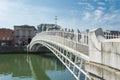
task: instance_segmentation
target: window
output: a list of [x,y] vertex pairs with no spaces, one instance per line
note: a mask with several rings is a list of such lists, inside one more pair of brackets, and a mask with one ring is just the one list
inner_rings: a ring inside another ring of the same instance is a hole
[[8,38],[7,36],[7,40],[10,40],[9,36]]
[[5,40],[5,37],[3,37],[2,40]]
[[29,35],[31,35],[31,30],[29,30]]

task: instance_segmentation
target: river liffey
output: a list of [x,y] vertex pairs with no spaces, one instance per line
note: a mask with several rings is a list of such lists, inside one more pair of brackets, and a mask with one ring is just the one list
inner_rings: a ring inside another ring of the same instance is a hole
[[50,53],[51,54],[0,54],[0,80],[75,80],[75,79],[72,75],[65,67],[55,56]]

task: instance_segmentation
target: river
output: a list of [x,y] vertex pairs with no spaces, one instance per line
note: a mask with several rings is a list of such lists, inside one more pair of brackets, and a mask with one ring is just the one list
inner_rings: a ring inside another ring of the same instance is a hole
[[17,54],[0,54],[0,80],[75,80],[75,79],[72,75],[58,59],[52,54],[51,53],[47,54],[19,54],[15,53]]

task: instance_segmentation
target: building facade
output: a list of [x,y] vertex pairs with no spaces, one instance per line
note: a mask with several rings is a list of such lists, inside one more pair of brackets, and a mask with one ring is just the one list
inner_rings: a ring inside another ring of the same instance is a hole
[[0,30],[0,46],[12,46],[14,42],[13,43],[14,39],[14,31],[10,29],[2,28]]
[[37,33],[38,31],[38,33],[44,31],[56,30],[60,30],[62,28],[58,25],[54,24],[41,24],[37,26],[38,29]]
[[36,28],[33,26],[25,25],[21,25],[19,26],[14,26],[14,37],[15,45],[18,46],[23,46],[28,44],[29,42],[30,44],[31,39],[35,36],[36,32]]
[[120,36],[120,31],[118,31],[108,30],[104,32],[104,34],[107,39],[114,38],[118,38],[119,37],[120,38],[119,34]]

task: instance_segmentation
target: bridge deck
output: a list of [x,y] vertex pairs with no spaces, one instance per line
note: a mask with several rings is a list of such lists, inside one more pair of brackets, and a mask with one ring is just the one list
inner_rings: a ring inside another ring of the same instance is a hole
[[60,43],[60,44],[72,49],[77,51],[83,54],[88,56],[89,54],[89,49],[88,45],[79,43],[80,42],[75,42],[71,40],[58,36],[52,36],[46,35],[48,36],[44,35],[46,36],[42,35],[44,36],[40,36],[44,39],[58,43]]

